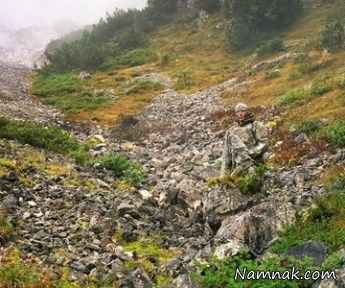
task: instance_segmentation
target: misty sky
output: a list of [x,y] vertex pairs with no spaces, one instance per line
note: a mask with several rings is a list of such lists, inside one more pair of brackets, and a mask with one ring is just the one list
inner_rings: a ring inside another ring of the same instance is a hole
[[35,25],[45,26],[62,20],[68,20],[78,24],[88,24],[95,23],[100,17],[104,16],[106,11],[113,11],[116,7],[121,8],[131,8],[135,7],[140,8],[145,6],[146,0],[1,0],[0,15],[0,24],[8,27],[9,28],[20,28]]

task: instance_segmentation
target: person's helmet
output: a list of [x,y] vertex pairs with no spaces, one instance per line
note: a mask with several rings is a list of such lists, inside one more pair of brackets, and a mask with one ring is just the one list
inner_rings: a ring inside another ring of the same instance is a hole
[[238,103],[235,107],[235,113],[244,112],[248,111],[249,109],[249,108],[246,104],[242,103]]

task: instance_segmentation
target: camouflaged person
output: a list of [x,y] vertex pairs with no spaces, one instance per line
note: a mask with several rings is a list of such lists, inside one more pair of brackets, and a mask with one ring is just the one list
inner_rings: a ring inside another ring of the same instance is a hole
[[240,103],[235,106],[236,124],[233,126],[226,132],[224,148],[222,160],[222,167],[221,176],[228,176],[226,175],[237,176],[248,173],[255,172],[255,163],[263,154],[265,152],[268,135],[268,129],[266,129],[263,123],[259,121],[255,121],[255,115],[249,111],[248,105]]

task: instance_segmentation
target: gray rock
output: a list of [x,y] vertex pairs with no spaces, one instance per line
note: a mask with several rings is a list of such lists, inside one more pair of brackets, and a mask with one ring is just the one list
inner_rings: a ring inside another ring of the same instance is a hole
[[136,269],[136,270],[130,273],[129,274],[124,280],[121,280],[120,284],[120,288],[150,288],[154,287],[152,282],[146,273],[144,272],[140,269]]
[[322,264],[325,259],[327,255],[328,250],[326,246],[322,243],[317,241],[310,241],[300,245],[292,247],[287,251],[286,255],[295,257],[299,259],[303,259],[307,257],[311,258],[316,265],[318,265]]
[[178,278],[173,281],[174,287],[179,288],[197,288],[195,284],[194,285],[189,275],[183,274],[185,275],[180,275]]
[[83,81],[91,78],[91,74],[85,71],[81,71],[83,72],[80,72],[79,77],[79,79]]
[[221,260],[237,255],[241,250],[244,250],[244,245],[235,240],[228,240],[230,241],[215,248],[214,256]]

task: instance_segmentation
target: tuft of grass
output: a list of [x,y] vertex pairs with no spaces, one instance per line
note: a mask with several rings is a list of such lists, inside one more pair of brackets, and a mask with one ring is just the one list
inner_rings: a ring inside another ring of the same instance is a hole
[[307,120],[301,122],[296,125],[296,131],[299,133],[304,133],[309,136],[319,132],[322,126],[322,122],[319,120]]
[[10,224],[6,216],[0,214],[0,244],[2,239],[2,241],[7,241],[12,237],[14,233],[14,229],[12,225]]
[[270,80],[278,78],[282,75],[281,74],[279,70],[280,69],[273,69],[275,70],[267,71],[265,74],[265,80]]
[[252,175],[247,175],[235,177],[230,175],[229,176],[212,178],[208,180],[207,187],[222,186],[228,188],[238,187],[243,194],[248,195],[252,195],[260,192],[263,182],[264,175],[269,169],[264,165],[258,165],[255,169],[255,173]]
[[181,90],[188,89],[193,85],[193,75],[191,70],[187,69],[179,71],[178,71],[175,76],[176,76],[177,80],[175,87],[177,90]]
[[101,157],[95,160],[96,163],[99,168],[103,168],[114,173],[114,175],[122,180],[124,180],[130,184],[134,186],[139,186],[143,184],[145,180],[146,176],[144,171],[140,165],[136,163],[130,161],[126,158],[119,154],[113,153]]
[[291,90],[286,93],[278,99],[278,104],[285,106],[303,102],[309,95],[308,91],[306,89],[302,88],[298,88],[298,89]]
[[317,79],[313,81],[311,86],[310,91],[311,96],[315,96],[315,97],[324,95],[332,90],[332,87],[327,83],[327,79]]
[[19,252],[13,249],[4,262],[0,266],[0,287],[9,288],[25,288],[34,287],[41,288],[46,287],[44,282],[41,278],[39,274],[35,270],[28,266],[27,266],[21,261]]
[[343,121],[339,120],[331,124],[327,127],[325,129],[325,134],[326,138],[333,146],[340,147],[345,147],[345,121]]
[[161,83],[145,80],[137,80],[130,84],[130,85],[126,90],[125,94],[130,95],[136,94],[145,91],[160,91],[164,88],[162,84]]
[[345,89],[345,74],[341,74],[343,75],[338,75],[340,76],[336,77],[335,81],[338,88],[343,89]]

